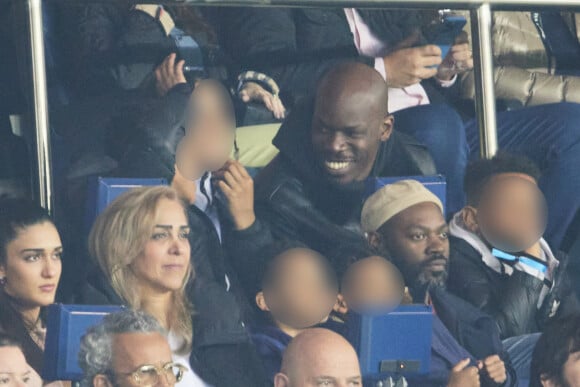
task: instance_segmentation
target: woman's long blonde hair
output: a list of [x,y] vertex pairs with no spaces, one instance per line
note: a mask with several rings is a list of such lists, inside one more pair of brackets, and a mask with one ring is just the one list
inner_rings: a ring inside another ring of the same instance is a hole
[[[132,262],[142,254],[146,243],[150,238],[155,225],[155,221],[158,204],[162,198],[178,202],[183,206],[176,191],[172,188],[164,186],[134,188],[122,194],[109,205],[98,217],[89,235],[89,251],[92,257],[96,259],[100,267],[106,275],[115,292],[132,308],[138,310],[142,310],[142,301],[138,292],[137,279],[129,266]],[[186,295],[185,289],[189,280],[194,276],[193,268],[190,262],[190,268],[183,281],[181,288],[173,293],[171,313],[168,317],[169,329],[186,340],[180,351],[184,352],[190,350],[193,337],[192,318],[191,320],[192,307]]]

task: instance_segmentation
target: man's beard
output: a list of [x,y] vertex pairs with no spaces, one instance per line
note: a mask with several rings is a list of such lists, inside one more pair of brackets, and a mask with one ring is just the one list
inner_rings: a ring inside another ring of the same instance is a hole
[[[411,278],[408,284],[415,294],[419,294],[423,295],[432,288],[445,288],[448,275],[448,267],[449,263],[446,256],[440,254],[436,254],[431,256],[428,260],[415,267],[409,269],[411,275],[406,278]],[[445,259],[446,263],[444,269],[439,271],[434,271],[430,270],[429,266],[432,262]]]

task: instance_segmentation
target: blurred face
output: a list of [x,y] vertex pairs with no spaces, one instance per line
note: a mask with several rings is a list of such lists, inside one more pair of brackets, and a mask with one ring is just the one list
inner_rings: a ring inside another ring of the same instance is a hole
[[179,165],[189,162],[197,165],[200,172],[215,171],[222,167],[228,159],[233,148],[235,133],[235,123],[230,102],[225,100],[226,96],[215,84],[202,81],[193,92],[190,104],[190,113],[189,126],[184,139],[178,148],[178,168],[182,171],[187,171],[188,167]]
[[154,226],[150,238],[145,245],[143,253],[132,262],[130,266],[138,281],[142,291],[154,293],[164,293],[181,289],[190,267],[190,246],[188,241],[189,229],[188,222],[181,204],[177,201],[166,199],[161,199],[158,204]]
[[369,96],[358,93],[344,98],[317,98],[312,123],[312,131],[311,135],[314,154],[319,167],[327,179],[334,184],[342,185],[365,180],[369,175],[373,167],[380,145],[389,138],[392,128],[392,116],[385,117],[385,109],[378,109],[376,101],[371,101]]
[[279,264],[275,283],[263,291],[265,301],[274,319],[295,329],[301,329],[313,326],[327,319],[337,299],[337,290],[329,284],[328,276],[319,260],[312,251],[305,249],[292,249],[285,253],[284,261]]
[[503,174],[492,178],[484,189],[477,210],[477,221],[480,232],[489,243],[503,251],[516,252],[527,249],[539,240],[545,229],[547,211],[544,197],[534,180],[529,176],[517,174]]
[[0,347],[0,387],[22,387],[26,386],[33,387],[38,387],[42,386],[42,381],[36,372],[28,365],[24,356],[20,348],[16,347]]
[[348,270],[343,283],[342,294],[349,309],[356,310],[379,308],[387,308],[394,307],[400,304],[404,291],[404,285],[400,279],[394,274],[394,269],[391,264],[381,257],[370,257],[357,262]]
[[448,227],[438,206],[427,202],[415,205],[406,209],[398,214],[379,230],[380,236],[397,265],[402,272],[406,283],[411,287],[427,285],[444,285],[447,277],[449,250]]
[[19,301],[20,305],[26,308],[33,308],[45,306],[53,303],[61,273],[61,265],[62,245],[59,234],[54,225],[48,221],[27,227],[19,231],[16,238],[6,246],[6,263],[0,266],[0,277],[5,278],[4,292]]
[[[124,333],[122,334],[115,334],[113,342],[113,353],[112,370],[117,382],[118,386],[136,386],[138,385],[134,379],[130,374],[137,370],[140,366],[151,365],[161,368],[166,364],[172,361],[172,354],[166,338],[159,333]],[[160,375],[159,382],[156,386],[174,386],[175,384],[168,380],[164,375]]]

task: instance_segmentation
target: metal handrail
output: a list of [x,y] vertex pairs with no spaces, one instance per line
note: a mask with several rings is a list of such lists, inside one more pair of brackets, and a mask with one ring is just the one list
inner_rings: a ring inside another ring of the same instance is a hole
[[[544,8],[580,8],[580,0],[406,0],[233,0],[182,0],[178,1],[158,0],[139,0],[138,3],[153,3],[170,4],[183,3],[199,6],[291,6],[314,7],[346,7],[354,4],[358,7],[403,8],[436,8],[469,9],[471,13],[475,71],[475,98],[480,134],[480,153],[482,157],[490,157],[497,152],[497,136],[493,73],[493,59],[491,35],[491,9],[514,10],[522,10]],[[42,9],[42,1],[70,1],[76,3],[94,3],[95,0],[27,0],[29,14],[34,106],[34,114],[36,129],[37,180],[36,195],[41,205],[51,211],[53,207],[48,105],[46,82],[46,71],[44,63],[44,51]],[[109,2],[113,3],[119,0],[96,0],[103,3]]]

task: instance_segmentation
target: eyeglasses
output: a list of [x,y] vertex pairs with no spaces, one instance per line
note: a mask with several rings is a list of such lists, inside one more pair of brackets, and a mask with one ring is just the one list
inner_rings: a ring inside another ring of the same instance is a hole
[[185,372],[188,371],[186,367],[178,363],[170,362],[160,367],[153,365],[142,365],[134,371],[129,373],[118,373],[115,375],[130,376],[136,385],[143,387],[150,387],[157,386],[161,381],[161,377],[163,376],[168,384],[173,385],[181,381]]

